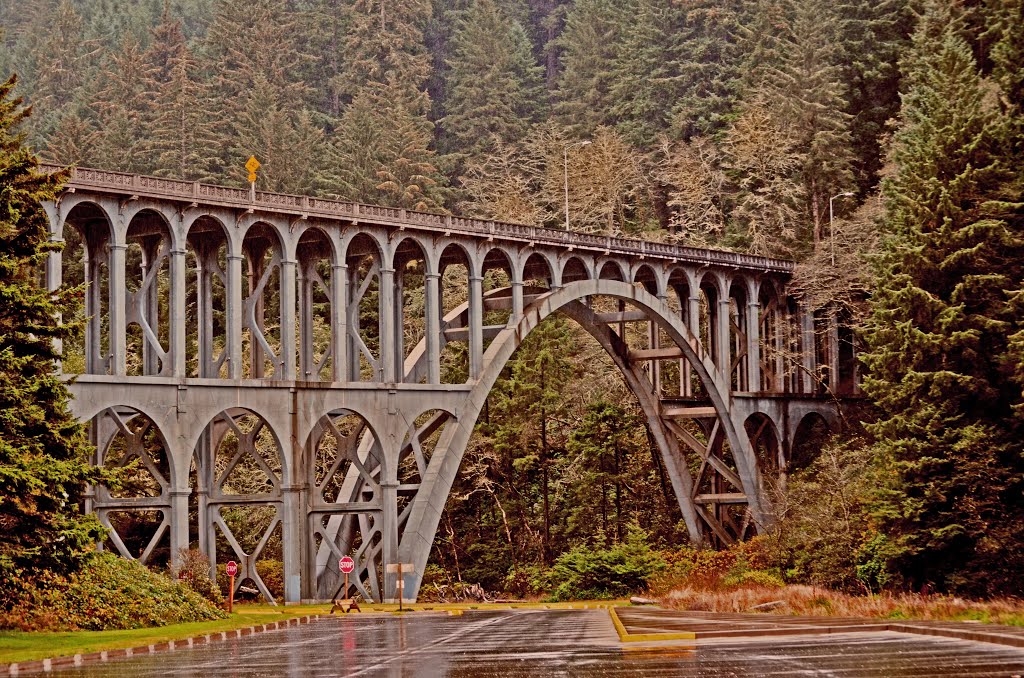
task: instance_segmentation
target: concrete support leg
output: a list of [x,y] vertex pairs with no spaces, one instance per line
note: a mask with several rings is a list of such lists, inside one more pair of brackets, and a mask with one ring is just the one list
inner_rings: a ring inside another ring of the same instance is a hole
[[425,335],[428,370],[428,384],[440,384],[440,353],[441,331],[440,326],[442,310],[441,306],[439,274],[435,273],[427,273],[425,279],[425,308],[426,324]]
[[385,602],[397,602],[396,581],[395,575],[387,573],[387,565],[398,563],[398,549],[399,543],[397,494],[399,486],[397,480],[388,480],[380,484],[381,489],[383,510],[380,516],[382,541],[382,561],[384,569],[384,596]]
[[296,374],[296,261],[281,261],[280,319],[281,323],[280,332],[281,343],[280,352],[280,360],[282,367],[282,377],[286,380],[295,380]]
[[731,391],[732,370],[731,365],[731,350],[730,302],[728,297],[724,297],[718,300],[718,307],[716,317],[716,364],[723,381],[720,387],[723,393]]
[[393,306],[394,317],[393,321],[395,346],[393,357],[396,382],[405,382],[404,365],[405,352],[404,337],[404,290],[405,274],[396,272],[393,295],[394,299]]
[[378,315],[380,331],[380,373],[378,377],[380,381],[391,384],[397,382],[396,361],[396,330],[395,323],[394,270],[381,267],[380,272],[379,315]]
[[747,374],[747,391],[761,391],[761,350],[760,327],[760,305],[756,302],[749,302],[747,306],[746,330]]
[[243,256],[239,255],[229,255],[228,260],[227,283],[227,345],[229,369],[229,379],[238,380],[242,378],[243,358],[242,343],[243,304],[242,277]]
[[126,244],[110,244],[110,262],[109,279],[110,283],[109,300],[109,333],[112,374],[123,377],[126,373],[126,275],[125,266]]
[[282,542],[284,577],[284,600],[286,604],[297,604],[301,601],[302,591],[303,567],[307,521],[304,509],[304,490],[299,486],[290,486],[283,489],[282,515]]
[[186,373],[186,297],[187,290],[186,281],[186,252],[182,250],[173,250],[170,256],[171,288],[170,331],[170,352],[172,364],[172,375],[176,377],[184,377]]
[[189,521],[188,500],[191,493],[187,487],[183,489],[178,489],[170,491],[170,508],[169,512],[171,557],[170,562],[172,570],[176,569],[182,562],[181,551],[189,549]]
[[834,394],[838,392],[840,387],[839,370],[839,333],[838,316],[835,308],[833,307],[828,309],[828,331],[827,340],[828,362],[828,387]]
[[816,345],[814,331],[814,320],[811,308],[801,304],[799,311],[799,323],[801,338],[801,354],[802,366],[800,379],[801,393],[810,394],[816,389],[814,380],[817,374]]
[[483,278],[472,274],[469,279],[469,380],[479,380],[483,367]]
[[524,304],[523,281],[513,281],[511,285],[512,287],[512,312],[509,321],[509,326],[515,326],[523,316],[524,308]]
[[332,270],[331,287],[331,328],[333,381],[343,382],[349,380],[348,363],[347,313],[348,307],[348,267],[344,265],[334,265]]

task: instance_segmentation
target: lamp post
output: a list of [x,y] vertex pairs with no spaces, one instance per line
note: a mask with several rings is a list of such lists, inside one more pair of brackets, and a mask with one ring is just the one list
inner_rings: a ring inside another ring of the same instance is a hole
[[835,250],[834,227],[834,218],[833,203],[836,198],[845,197],[851,197],[855,194],[851,192],[842,192],[831,197],[829,203],[830,229],[830,253],[831,265],[835,267]]
[[565,230],[570,231],[569,206],[568,170],[568,149],[585,146],[592,144],[591,140],[585,140],[568,144],[564,144],[563,149],[564,188],[565,214]]

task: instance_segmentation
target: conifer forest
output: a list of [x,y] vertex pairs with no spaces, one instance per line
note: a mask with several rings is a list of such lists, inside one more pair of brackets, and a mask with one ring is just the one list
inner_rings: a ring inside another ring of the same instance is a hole
[[[910,590],[986,596],[1024,593],[1024,0],[32,0],[0,0],[0,82],[18,76],[12,92],[32,108],[21,127],[26,145],[45,162],[247,187],[246,158],[259,158],[261,190],[339,199],[757,254],[796,260],[795,289],[813,305],[841,304],[861,359],[863,398],[846,408],[843,432],[810,436],[773,482],[778,528],[756,539],[756,568],[777,579],[849,591]],[[626,563],[686,548],[686,528],[637,403],[597,341],[566,319],[551,318],[521,345],[489,397],[441,521],[423,591],[468,584],[520,596],[553,590],[581,560],[621,552]],[[98,525],[80,527],[79,542],[94,538]],[[5,346],[16,318],[2,317]],[[666,559],[648,571],[671,572],[672,557]],[[584,583],[565,597],[595,592]]]

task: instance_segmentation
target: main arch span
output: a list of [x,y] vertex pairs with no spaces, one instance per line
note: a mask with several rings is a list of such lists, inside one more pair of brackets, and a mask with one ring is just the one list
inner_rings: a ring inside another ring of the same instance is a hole
[[134,465],[133,481],[117,492],[92,487],[86,503],[112,531],[108,546],[128,557],[176,562],[181,549],[195,543],[211,557],[238,560],[242,576],[270,599],[266,559],[283,562],[283,601],[329,598],[338,588],[337,557],[353,554],[357,562],[355,586],[367,599],[394,600],[397,585],[386,564],[415,562],[415,574],[405,576],[404,598],[415,599],[441,514],[478,416],[509,357],[534,328],[555,312],[573,319],[605,349],[639,403],[671,481],[692,542],[726,544],[767,529],[774,521],[767,481],[783,477],[801,432],[838,423],[837,396],[854,395],[857,385],[853,347],[841,339],[839,317],[829,309],[809,309],[789,292],[792,262],[687,247],[77,168],[63,194],[46,206],[53,240],[66,243],[47,263],[48,285],[84,284],[87,325],[82,345],[64,347],[76,415],[89,422],[97,465]]

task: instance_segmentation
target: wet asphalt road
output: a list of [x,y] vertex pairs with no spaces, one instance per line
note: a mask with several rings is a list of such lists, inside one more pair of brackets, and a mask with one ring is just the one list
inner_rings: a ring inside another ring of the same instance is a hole
[[305,625],[182,650],[100,664],[52,674],[62,676],[115,676],[231,678],[254,678],[259,676],[440,677],[479,678],[497,676],[665,676],[717,678],[731,676],[826,676],[894,678],[913,676],[998,676],[1003,678],[1024,675],[1024,650],[990,644],[888,633],[876,633],[768,638],[637,649],[620,644],[605,610],[518,610],[466,612],[462,617],[421,613],[404,617],[357,615],[324,619]]

